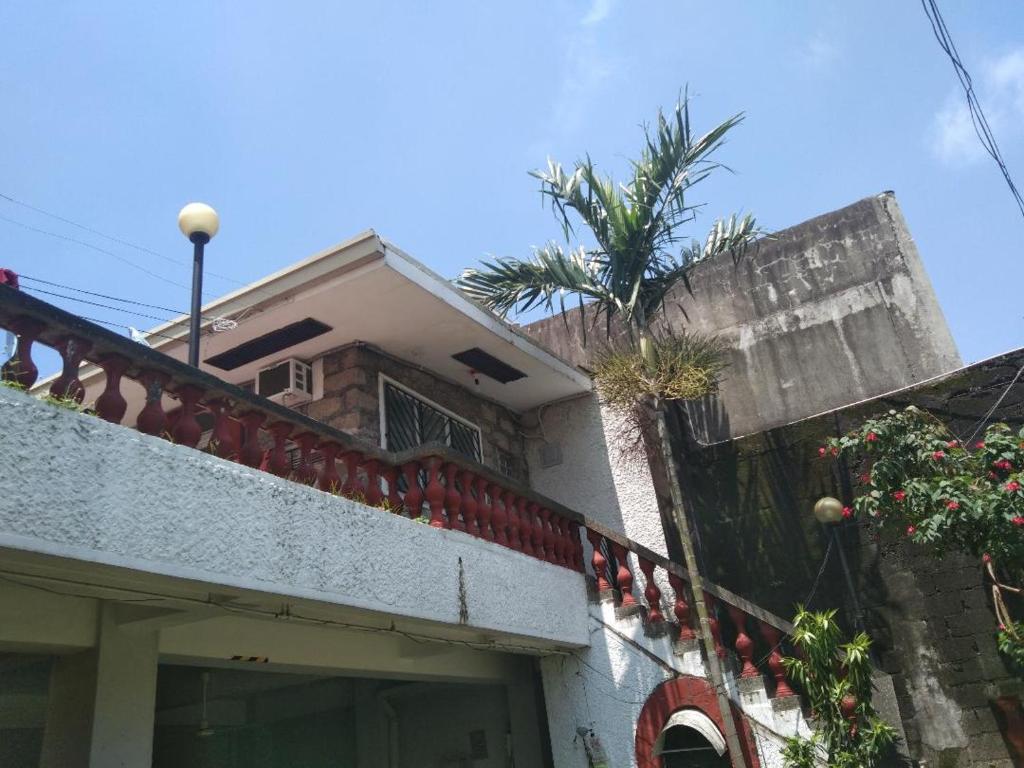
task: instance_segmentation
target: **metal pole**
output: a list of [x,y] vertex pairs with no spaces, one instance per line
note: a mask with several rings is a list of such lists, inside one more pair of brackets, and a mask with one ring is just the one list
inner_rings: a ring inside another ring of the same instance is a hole
[[855,628],[859,631],[864,632],[865,630],[863,618],[856,592],[842,542],[839,532],[839,525],[835,523],[832,527],[833,540],[839,554],[841,566],[844,576],[850,601],[853,607]]
[[202,281],[204,246],[210,239],[207,234],[196,232],[190,238],[194,245],[194,257],[190,325],[188,357],[188,362],[191,367],[199,368],[199,339],[201,319],[202,289]]

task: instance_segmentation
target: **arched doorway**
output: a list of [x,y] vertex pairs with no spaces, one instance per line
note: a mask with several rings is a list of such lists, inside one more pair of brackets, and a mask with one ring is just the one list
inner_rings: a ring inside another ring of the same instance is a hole
[[726,746],[724,737],[710,718],[698,709],[683,709],[672,714],[655,743],[653,754],[661,757],[663,768],[729,768],[731,761],[725,756]]
[[[647,699],[638,718],[635,743],[635,757],[638,768],[676,768],[680,766],[727,768],[731,763],[723,733],[723,724],[717,698],[711,685],[704,678],[682,675],[658,686]],[[752,732],[741,711],[733,703],[732,714],[737,727],[744,765],[748,768],[760,768]]]

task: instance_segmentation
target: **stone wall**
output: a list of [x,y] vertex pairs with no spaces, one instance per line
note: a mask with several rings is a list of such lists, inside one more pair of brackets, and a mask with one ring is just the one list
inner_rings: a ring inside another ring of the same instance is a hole
[[[836,549],[818,579],[830,535],[812,518],[813,503],[824,494],[851,501],[853,471],[818,457],[817,450],[826,436],[842,434],[870,416],[914,403],[950,420],[954,432],[967,438],[1024,364],[1024,350],[968,367],[935,381],[791,425],[707,447],[690,440],[678,446],[679,465],[699,537],[704,570],[713,581],[782,616],[791,616],[798,601],[817,609],[838,607],[846,627],[854,626],[859,609],[868,632],[875,638],[878,661],[893,680],[911,755],[933,766],[1011,766],[1015,754],[1000,732],[1000,724],[1019,739],[1024,737],[1020,700],[1024,687],[1000,656],[995,643],[995,620],[980,563],[952,554],[937,560],[925,547],[909,543],[896,532],[877,532],[857,523],[836,530],[850,569],[859,606],[851,598]],[[993,416],[1018,428],[1024,423],[1024,381],[1017,381]]]
[[358,342],[330,351],[320,359],[323,369],[323,397],[301,407],[309,416],[377,445],[381,444],[380,417],[380,374],[392,379],[418,394],[479,427],[482,435],[483,463],[524,484],[528,482],[528,471],[524,453],[524,443],[518,416],[502,406],[475,395],[468,389],[441,378],[426,370],[388,355],[372,346]]
[[[720,335],[728,344],[730,365],[718,396],[692,408],[692,421],[701,442],[714,442],[779,426],[846,404],[873,397],[939,375],[960,365],[960,358],[893,193],[886,192],[765,237],[740,258],[724,255],[696,266],[687,287],[678,288],[666,300],[666,319],[671,326]],[[575,312],[568,325],[558,316],[525,326],[524,330],[563,358],[585,365],[587,354]],[[591,349],[604,330],[596,327],[587,336]]]

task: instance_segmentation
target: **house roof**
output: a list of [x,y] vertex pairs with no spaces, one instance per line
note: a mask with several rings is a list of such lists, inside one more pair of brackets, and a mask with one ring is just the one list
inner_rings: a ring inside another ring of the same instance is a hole
[[[254,379],[259,370],[287,358],[312,359],[329,350],[357,341],[371,344],[388,353],[434,373],[517,412],[591,390],[591,381],[586,375],[504,321],[470,300],[449,282],[370,230],[204,305],[200,368],[236,385]],[[309,318],[328,326],[330,330],[226,370],[209,362],[245,343]],[[187,359],[188,315],[151,329],[150,346],[180,360]],[[507,384],[485,375],[470,376],[470,367],[451,356],[476,348],[526,375]],[[81,378],[90,391],[101,386],[102,373],[96,368],[84,370]],[[215,331],[213,318],[234,319],[238,325],[231,330]]]

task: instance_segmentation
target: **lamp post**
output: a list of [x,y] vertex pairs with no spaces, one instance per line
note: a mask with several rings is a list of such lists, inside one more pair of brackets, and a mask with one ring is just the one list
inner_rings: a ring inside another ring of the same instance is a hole
[[178,218],[179,228],[194,245],[194,256],[188,357],[189,365],[199,368],[199,335],[201,319],[202,287],[202,274],[204,247],[219,230],[219,216],[213,208],[203,203],[189,203],[181,209]]
[[841,566],[852,606],[856,628],[860,631],[864,631],[864,625],[863,618],[843,546],[838,534],[839,525],[843,519],[843,504],[835,498],[826,496],[819,499],[814,505],[813,512],[815,517],[830,533],[833,542],[838,550]]

